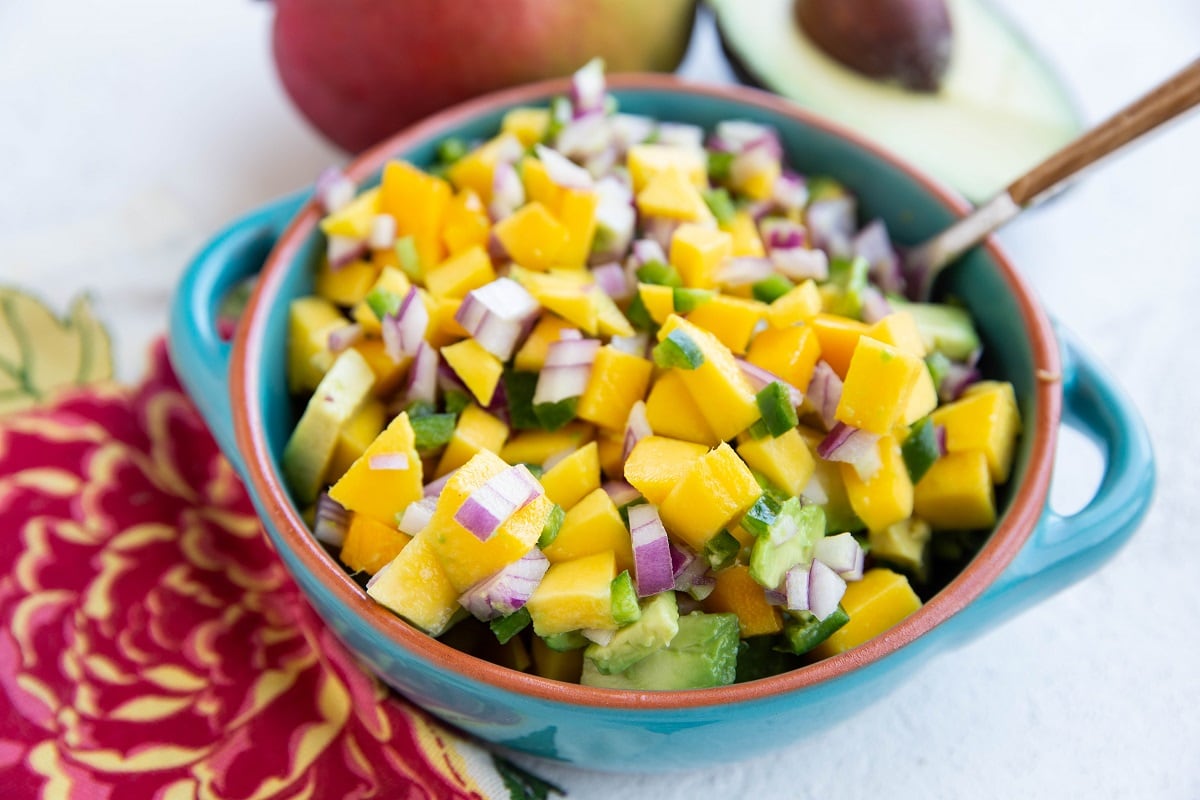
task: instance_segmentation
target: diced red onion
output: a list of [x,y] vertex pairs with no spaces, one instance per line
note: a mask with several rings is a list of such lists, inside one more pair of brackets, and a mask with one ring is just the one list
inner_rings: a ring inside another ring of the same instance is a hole
[[401,471],[408,470],[410,466],[408,454],[403,453],[377,453],[370,456],[368,460],[368,465],[371,470],[386,471]]
[[717,124],[709,144],[711,149],[737,154],[753,148],[761,148],[772,154],[778,159],[782,154],[782,148],[775,128],[746,120],[726,120]]
[[652,239],[638,239],[632,243],[630,260],[635,262],[637,269],[649,263],[656,262],[666,264],[668,259],[665,249],[659,241]]
[[604,149],[586,156],[583,161],[583,166],[594,179],[598,179],[611,175],[618,166],[621,154],[616,145],[611,142]]
[[695,580],[685,591],[695,600],[702,601],[708,597],[714,590],[716,585],[716,580],[707,572]]
[[762,281],[775,273],[774,265],[770,259],[762,257],[743,256],[741,257],[730,257],[723,260],[717,269],[716,276],[718,283],[728,287],[744,286]]
[[854,467],[860,478],[866,482],[883,466],[878,451],[879,435],[846,424],[838,421],[817,447],[817,455],[826,460],[847,463]]
[[427,527],[432,519],[437,503],[437,496],[425,496],[420,500],[409,504],[401,516],[398,526],[399,530],[407,535],[414,536]]
[[593,267],[592,273],[597,285],[611,298],[618,301],[627,299],[632,296],[632,287],[621,264],[617,262],[610,262]]
[[533,399],[533,404],[556,403],[571,397],[581,396],[586,388],[596,353],[600,345],[599,340],[583,339],[552,342],[548,348],[544,366],[538,377]]
[[824,505],[829,502],[829,496],[818,474],[815,472],[801,492],[801,497],[808,502],[819,505]]
[[[602,112],[593,112],[573,118],[565,123],[555,137],[554,144],[556,151],[566,158],[584,161],[595,158],[606,152],[614,149],[612,132]],[[590,179],[592,173],[585,171]]]
[[626,150],[633,145],[642,143],[649,139],[654,132],[656,123],[654,119],[646,116],[623,113],[619,113],[610,118],[610,125],[615,144],[622,150]]
[[899,257],[891,242],[885,223],[880,219],[875,219],[862,228],[852,240],[853,254],[863,258],[868,262],[870,278],[885,292],[901,295],[905,294],[906,284]]
[[802,176],[790,171],[784,171],[775,181],[772,190],[771,200],[779,210],[787,212],[795,212],[801,210],[807,202],[808,197],[807,185]]
[[763,218],[759,224],[759,233],[764,243],[769,251],[779,248],[785,249],[803,247],[808,246],[808,234],[806,228],[799,223],[789,219],[771,216]]
[[322,171],[316,180],[314,194],[322,210],[327,214],[335,212],[343,208],[354,200],[357,190],[355,183],[339,169],[335,167],[329,167]]
[[704,598],[696,595],[699,586],[699,593],[705,596],[711,591],[712,579],[709,574],[709,565],[707,560],[693,554],[681,569],[675,569],[676,559],[675,551],[672,551],[672,560],[674,575],[674,588],[679,591],[685,591],[700,599]]
[[470,393],[466,385],[458,376],[454,369],[446,361],[440,361],[438,366],[437,377],[437,385],[439,390],[443,392],[453,392]]
[[770,260],[777,271],[789,278],[800,281],[808,279],[823,281],[829,277],[829,264],[827,255],[821,250],[802,247],[784,248],[778,247],[770,250]]
[[883,293],[873,285],[868,285],[861,291],[862,303],[862,316],[865,323],[872,324],[890,315],[894,311]]
[[865,553],[855,538],[849,531],[818,539],[814,546],[813,556],[831,568],[845,580],[858,580],[862,578]]
[[939,398],[944,402],[951,402],[958,399],[969,386],[980,380],[981,374],[976,367],[958,362],[951,362],[944,375],[938,389]]
[[403,355],[414,356],[421,345],[425,343],[425,338],[431,317],[415,285],[408,292],[396,313],[386,315],[381,322],[382,334],[386,353],[394,362],[399,363]]
[[594,252],[590,258],[595,264],[622,258],[633,239],[636,223],[636,213],[632,203],[632,196],[629,189],[614,178],[607,176],[596,182],[596,190],[598,197],[596,212],[597,236],[603,236],[605,246]]
[[618,507],[627,505],[637,500],[640,496],[638,490],[623,480],[611,480],[603,484],[602,488],[613,502]]
[[570,86],[570,98],[575,115],[579,116],[584,114],[604,111],[606,87],[603,59],[594,58],[573,73]]
[[534,148],[538,158],[542,163],[550,180],[557,185],[565,188],[582,189],[591,189],[594,184],[593,178],[589,172],[556,150],[537,144]]
[[935,437],[937,444],[939,456],[944,456],[948,453],[947,446],[948,435],[946,426],[939,424],[935,424],[934,429]]
[[682,616],[697,611],[704,611],[701,603],[692,596],[685,594],[676,595],[676,601],[678,609],[678,613]]
[[327,343],[328,349],[333,353],[339,353],[352,346],[362,339],[363,333],[362,327],[357,323],[348,323],[329,332]]
[[340,547],[343,543],[350,520],[350,512],[330,497],[327,493],[322,493],[318,496],[316,506],[313,533],[316,538],[323,543],[335,547]]
[[856,202],[852,196],[842,196],[812,202],[807,208],[806,213],[807,226],[815,246],[826,251],[830,256],[843,257],[852,255],[853,239],[856,232]]
[[689,549],[671,542],[670,549],[673,578],[677,579],[696,560],[698,556]]
[[798,389],[772,372],[743,359],[737,359],[739,368],[756,393],[774,381],[782,384],[787,391],[793,406],[798,407],[804,400],[804,394]]
[[703,148],[704,132],[702,128],[691,124],[668,122],[660,122],[657,127],[657,140],[660,144],[677,147],[699,149]]
[[573,446],[569,446],[549,455],[544,461],[541,466],[544,471],[548,471],[552,469],[557,465],[573,454],[577,449]]
[[656,242],[664,250],[668,250],[675,231],[684,223],[680,220],[666,217],[655,216],[643,218],[642,225],[644,236]]
[[631,506],[628,510],[635,569],[635,583],[639,597],[646,597],[674,588],[675,582],[672,567],[672,555],[668,537],[655,506],[648,504]]
[[457,470],[457,468],[448,472],[444,475],[425,485],[423,492],[425,498],[432,498],[436,499],[441,493],[447,483]]
[[478,619],[486,621],[494,618],[511,614],[523,607],[539,584],[549,567],[549,561],[539,548],[535,547],[520,559],[507,565],[492,576],[484,579],[469,588],[459,597],[459,604]]
[[377,251],[391,249],[395,244],[397,229],[395,218],[389,214],[379,214],[372,218],[368,241],[369,248]]
[[768,604],[774,606],[787,606],[787,597],[786,593],[777,589],[764,589],[764,596]]
[[846,582],[831,568],[819,560],[813,560],[808,566],[799,565],[786,572],[785,580],[787,607],[792,610],[807,610],[822,621],[835,611],[846,590]]
[[436,402],[439,355],[435,348],[423,341],[418,348],[410,365],[406,381],[405,396],[408,402],[421,401],[432,403]]
[[579,341],[584,339],[582,332],[577,329],[571,328],[565,328],[559,331],[559,341]]
[[504,522],[543,492],[541,485],[524,465],[515,465],[494,476],[471,494],[455,513],[454,520],[482,541],[487,541]]
[[785,573],[784,582],[784,590],[787,608],[794,611],[809,611],[809,567],[806,563],[792,567]]
[[503,242],[496,235],[494,227],[488,236],[487,249],[488,255],[497,266],[501,265],[512,260]]
[[645,357],[648,346],[650,342],[650,337],[648,333],[644,332],[625,337],[617,336],[612,337],[609,343],[611,347],[621,352],[640,357]]
[[524,287],[510,278],[502,277],[469,292],[456,312],[455,318],[485,350],[503,361],[507,361],[511,356],[522,334],[540,310],[540,305]]
[[828,363],[820,359],[815,366],[807,391],[808,399],[822,420],[827,431],[837,425],[836,411],[841,399],[843,384],[842,380]]
[[369,591],[374,585],[382,580],[394,562],[388,562],[373,575],[369,578],[366,584],[366,589]]
[[647,419],[645,402],[639,400],[633,404],[629,413],[624,430],[622,462],[628,459],[629,455],[640,440],[653,435],[653,431]]
[[513,164],[506,162],[499,162],[494,167],[492,187],[492,195],[489,207],[489,215],[493,221],[500,221],[511,215],[519,208],[525,204],[526,197],[524,186],[516,169]]
[[602,647],[608,645],[616,635],[616,631],[609,629],[602,629],[588,628],[580,630],[581,635],[590,641]]
[[355,238],[336,235],[329,235],[327,239],[327,258],[330,268],[335,271],[360,258],[367,252],[367,243],[363,240]]

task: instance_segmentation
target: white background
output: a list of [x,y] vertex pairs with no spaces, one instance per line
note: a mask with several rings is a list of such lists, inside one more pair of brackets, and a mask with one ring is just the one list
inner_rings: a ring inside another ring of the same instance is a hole
[[[604,776],[543,764],[536,768],[581,798],[768,797],[1011,798],[1015,797],[1200,798],[1200,529],[1197,346],[1200,333],[1200,120],[1195,115],[1096,173],[1060,200],[1012,224],[1000,237],[1050,310],[1118,376],[1147,418],[1157,450],[1160,485],[1155,506],[1133,541],[1099,572],[960,650],[935,657],[879,704],[833,728],[825,737],[734,766],[667,776]],[[222,224],[268,199],[306,183],[326,164],[342,160],[291,109],[275,78],[269,52],[270,3],[247,0],[123,0],[117,2],[6,0],[0,7],[0,279],[35,291],[62,310],[77,293],[91,289],[99,315],[112,325],[121,378],[139,376],[147,343],[165,328],[169,295],[188,259]],[[1003,4],[1062,71],[1087,119],[1095,122],[1200,53],[1200,5],[1193,0],[1009,0]],[[729,80],[709,26],[702,23],[684,71],[689,77]],[[1055,477],[1059,496],[1083,497],[1099,466],[1071,446]]]

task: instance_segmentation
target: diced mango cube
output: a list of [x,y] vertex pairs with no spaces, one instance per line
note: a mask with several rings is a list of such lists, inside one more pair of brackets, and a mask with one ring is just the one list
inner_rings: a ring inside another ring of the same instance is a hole
[[509,276],[518,282],[546,309],[563,318],[590,335],[594,335],[598,329],[598,307],[592,295],[590,274],[581,270],[558,271],[543,274],[513,266]]
[[969,387],[959,399],[932,412],[933,423],[945,426],[947,451],[951,453],[979,450],[986,454],[992,481],[998,483],[1006,482],[1011,471],[1016,439],[1021,427],[1020,418],[1013,388],[1009,382],[982,381]]
[[776,160],[764,160],[757,169],[748,170],[741,174],[735,170],[731,177],[730,184],[732,188],[752,200],[760,201],[770,198],[774,190],[775,184],[781,173],[781,163]]
[[724,441],[732,438],[755,422],[760,416],[754,392],[729,349],[713,335],[676,315],[671,315],[658,333],[660,341],[677,329],[686,333],[702,352],[705,361],[693,370],[677,370],[684,384],[717,437]]
[[802,282],[770,304],[767,311],[767,320],[770,327],[783,328],[813,319],[822,310],[822,298],[815,281],[809,279]]
[[916,514],[936,530],[964,530],[988,528],[995,524],[996,516],[993,485],[991,479],[987,455],[979,449],[949,453],[935,461],[915,487],[914,507]]
[[326,477],[326,481],[333,482],[340,478],[366,450],[385,428],[385,409],[380,401],[371,399],[365,402],[361,406],[339,431],[335,448]]
[[672,287],[653,284],[639,283],[637,291],[639,296],[649,315],[654,322],[661,325],[674,313],[674,295]]
[[577,417],[611,430],[623,430],[633,405],[644,398],[654,369],[653,362],[624,352],[606,344],[597,351],[587,386],[577,405]]
[[524,148],[529,148],[543,139],[549,126],[551,118],[550,109],[538,107],[517,107],[506,112],[501,122],[501,131],[515,136]]
[[447,297],[462,298],[469,292],[495,280],[496,276],[491,260],[483,247],[478,245],[449,258],[426,272],[425,283],[428,290],[436,297]]
[[635,331],[633,327],[617,305],[600,287],[596,286],[589,291],[588,296],[594,307],[597,319],[597,329],[601,335],[610,337],[617,336],[626,337],[635,335]]
[[535,633],[545,636],[587,628],[612,630],[618,627],[612,615],[611,584],[617,573],[615,556],[611,551],[551,565],[526,605],[531,617]]
[[308,296],[294,299],[289,306],[288,361],[289,388],[294,393],[314,390],[333,362],[334,354],[328,349],[328,339],[331,332],[347,324],[347,320],[335,306],[324,298]]
[[544,548],[544,554],[553,563],[564,562],[603,552],[612,552],[615,556],[617,572],[633,568],[633,560],[631,536],[616,506],[603,489],[596,488],[568,510],[558,534],[550,545]]
[[732,255],[736,257],[763,257],[766,253],[755,221],[752,215],[746,211],[742,210],[736,212],[731,220],[721,225],[721,229],[729,233],[732,237]]
[[787,383],[804,392],[810,383],[816,363],[821,357],[820,345],[815,330],[811,325],[802,324],[783,328],[768,328],[759,332],[752,340],[747,356],[747,361],[773,373]]
[[938,406],[938,395],[929,369],[923,364],[908,400],[899,420],[900,424],[909,426],[931,413]]
[[397,362],[387,353],[386,347],[382,340],[365,338],[355,343],[352,347],[360,353],[367,362],[375,376],[374,395],[380,398],[386,398],[392,395],[404,379],[411,360],[410,356],[402,355]]
[[870,327],[864,323],[847,317],[822,312],[813,316],[809,322],[815,330],[821,351],[821,356],[832,368],[844,380],[859,339]]
[[813,456],[803,438],[795,428],[778,437],[765,437],[761,439],[747,438],[737,446],[737,451],[750,468],[761,474],[775,486],[794,496],[800,496],[814,475],[815,463]]
[[336,269],[332,268],[326,261],[321,264],[316,275],[314,290],[315,294],[326,299],[339,306],[348,307],[353,306],[364,298],[378,278],[380,269],[374,262],[357,259]]
[[655,381],[646,402],[647,419],[653,432],[661,436],[715,447],[721,440],[713,431],[697,403],[688,391],[678,370],[664,370]]
[[679,270],[685,286],[696,288],[712,288],[717,285],[716,274],[718,268],[724,260],[733,254],[733,237],[724,231],[696,224],[685,223],[676,230],[670,242],[669,262]]
[[[394,524],[397,513],[402,513],[409,504],[423,498],[423,465],[415,447],[414,435],[407,413],[402,412],[376,437],[363,454],[329,490],[330,497],[349,510],[372,517],[386,524]],[[371,465],[371,458],[385,455],[403,455],[407,465],[398,469],[377,469]]]
[[751,577],[747,565],[737,564],[714,573],[715,585],[711,593],[702,603],[704,610],[710,613],[734,613],[738,618],[741,637],[778,633],[783,627],[782,615],[779,608],[768,603],[762,586]]
[[553,314],[543,314],[515,356],[513,369],[524,372],[538,372],[544,367],[546,355],[550,344],[560,339],[562,331],[575,328],[572,324]]
[[603,475],[610,480],[623,480],[624,460],[624,431],[601,430],[596,437],[600,467]]
[[491,203],[495,167],[500,160],[508,160],[514,154],[519,155],[524,149],[516,136],[507,132],[502,132],[481,146],[472,150],[449,167],[447,174],[452,184],[459,190],[470,189],[476,192],[485,205]]
[[523,463],[528,464],[541,465],[551,457],[568,450],[577,450],[593,438],[595,431],[591,425],[574,420],[556,431],[533,430],[521,432],[508,441],[499,452],[502,459],[511,464]]
[[493,355],[485,350],[475,339],[470,338],[442,348],[440,352],[446,362],[467,387],[479,403],[485,406],[490,403],[503,372],[503,363]]
[[543,271],[558,263],[559,254],[568,240],[569,230],[553,216],[545,206],[531,201],[495,225],[493,231],[513,261],[525,268]]
[[519,171],[528,202],[537,202],[552,210],[557,209],[563,189],[551,179],[544,163],[536,157],[526,156],[520,161]]
[[701,550],[707,542],[735,519],[741,516],[761,495],[762,491],[750,470],[727,443],[722,442],[718,447],[697,459],[663,501],[660,510],[660,515],[668,532],[697,551]]
[[848,425],[878,434],[889,433],[900,420],[920,375],[927,368],[921,359],[864,334],[859,340],[847,371],[840,400],[835,413],[836,418]]
[[417,254],[420,270],[425,273],[443,260],[445,252],[441,237],[443,225],[453,192],[449,182],[404,162],[390,161],[383,170],[380,205],[382,210],[396,218],[397,236],[412,236]]
[[669,170],[674,170],[683,174],[690,183],[699,189],[707,188],[707,160],[702,150],[663,144],[651,143],[634,145],[628,149],[627,164],[635,193],[640,191],[655,177]]
[[635,199],[638,210],[643,217],[661,217],[688,222],[702,223],[709,226],[715,226],[715,219],[704,201],[699,189],[689,181],[685,174],[676,169],[669,169],[652,178],[642,190],[638,191]]
[[381,192],[377,187],[362,192],[347,205],[323,218],[320,223],[321,230],[328,236],[338,236],[356,239],[365,239],[369,234],[374,217],[381,211]]
[[893,346],[901,351],[922,359],[926,356],[927,352],[915,319],[910,311],[894,311],[871,325],[866,335]]
[[385,524],[373,518],[360,514],[352,514],[338,558],[351,570],[373,575],[394,559],[405,546],[411,541],[412,537],[401,532],[392,524]]
[[914,508],[914,489],[897,442],[891,435],[881,436],[877,443],[881,466],[869,479],[864,480],[851,464],[843,463],[838,464],[851,506],[856,515],[871,529],[880,529],[911,516]]
[[431,347],[440,348],[453,343],[470,335],[454,317],[462,303],[462,298],[454,297],[438,297],[428,296],[430,317],[426,338]]
[[431,536],[423,534],[413,538],[381,572],[367,592],[369,596],[432,636],[437,636],[444,632],[460,609],[458,602],[460,592],[450,583],[431,544]]
[[460,416],[451,439],[444,450],[435,474],[440,477],[461,466],[482,450],[494,454],[500,452],[508,435],[508,425],[474,404],[464,409]]
[[561,460],[543,474],[541,481],[547,495],[553,502],[568,510],[587,495],[600,487],[600,469],[597,444],[593,441],[584,445]]
[[452,256],[474,247],[487,245],[491,228],[491,222],[482,201],[474,191],[468,189],[457,193],[448,204],[441,235],[443,244],[448,254]]
[[850,617],[848,622],[811,652],[818,658],[827,658],[858,646],[896,625],[921,607],[921,602],[904,575],[882,568],[873,568],[865,573],[861,580],[849,582],[841,604]]
[[565,229],[567,234],[565,242],[555,257],[556,264],[565,267],[584,268],[591,251],[592,241],[597,226],[596,213],[600,196],[592,189],[564,188],[561,192],[557,206],[551,208]]
[[719,294],[711,300],[702,304],[686,316],[689,321],[713,334],[734,354],[744,354],[754,331],[765,315],[766,305],[758,301]]
[[660,506],[676,485],[693,467],[699,458],[709,452],[705,445],[658,436],[650,436],[640,440],[634,447],[625,463],[624,470],[624,479],[650,502]]

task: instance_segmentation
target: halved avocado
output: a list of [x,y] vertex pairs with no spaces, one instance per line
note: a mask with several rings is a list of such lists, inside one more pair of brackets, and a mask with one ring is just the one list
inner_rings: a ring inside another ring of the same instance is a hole
[[974,202],[985,200],[1080,132],[1082,122],[1058,78],[1011,25],[982,0],[946,0],[953,30],[953,49],[947,70],[937,92],[915,91],[864,76],[835,60],[808,38],[797,23],[793,0],[710,0],[725,51],[742,79],[766,88],[861,133],[952,186]]

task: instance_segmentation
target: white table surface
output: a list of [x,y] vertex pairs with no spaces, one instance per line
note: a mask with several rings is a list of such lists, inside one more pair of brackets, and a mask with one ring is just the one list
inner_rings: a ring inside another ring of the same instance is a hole
[[[1120,379],[1148,421],[1157,450],[1159,482],[1156,504],[1131,543],[1097,573],[964,647],[931,659],[881,702],[836,726],[818,743],[805,743],[737,765],[668,776],[603,776],[539,762],[538,771],[568,788],[572,798],[650,797],[977,798],[995,797],[1200,798],[1200,555],[1200,436],[1197,425],[1200,322],[1200,118],[1193,116],[1101,170],[1059,201],[1011,225],[1000,237],[1050,310]],[[85,287],[114,334],[119,376],[133,381],[141,372],[146,344],[165,329],[169,296],[187,259],[224,221],[308,181],[325,165],[343,160],[294,113],[276,80],[269,53],[269,2],[10,0],[0,5],[0,268],[0,282],[34,290],[61,310]],[[1007,1],[1003,4],[1061,68],[1088,120],[1098,120],[1198,54],[1200,7],[1194,0]],[[1068,447],[1056,476],[1056,496],[1081,501],[1100,469],[1077,445]],[[709,25],[702,24],[683,72],[692,77],[729,80]]]

